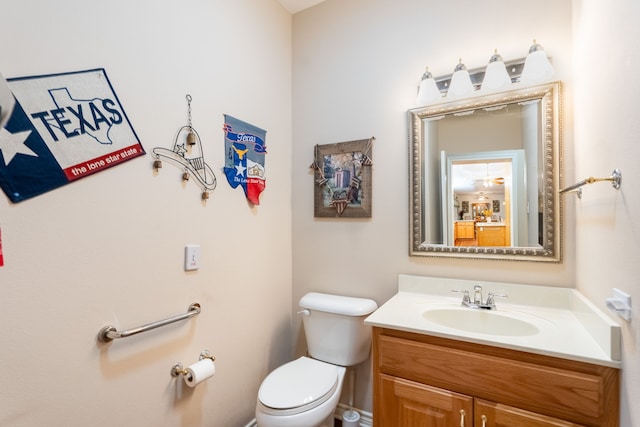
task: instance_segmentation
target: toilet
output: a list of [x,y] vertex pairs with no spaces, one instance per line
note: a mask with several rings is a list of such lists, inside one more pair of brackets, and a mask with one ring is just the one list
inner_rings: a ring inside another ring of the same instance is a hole
[[347,366],[354,366],[366,360],[370,354],[371,342],[371,328],[364,324],[364,319],[378,307],[374,300],[368,299],[311,292],[305,295],[299,300],[309,355],[301,357],[277,368],[264,379],[259,389],[256,408],[257,427],[332,427],[334,414],[340,398]]

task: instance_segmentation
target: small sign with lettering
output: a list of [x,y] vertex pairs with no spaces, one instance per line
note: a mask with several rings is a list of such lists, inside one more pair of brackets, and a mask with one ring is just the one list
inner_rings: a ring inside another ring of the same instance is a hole
[[38,195],[141,155],[145,152],[114,91],[104,69],[91,70],[49,75],[8,79],[9,86],[16,100],[14,109],[4,128],[0,129],[0,186],[12,202],[18,202]]

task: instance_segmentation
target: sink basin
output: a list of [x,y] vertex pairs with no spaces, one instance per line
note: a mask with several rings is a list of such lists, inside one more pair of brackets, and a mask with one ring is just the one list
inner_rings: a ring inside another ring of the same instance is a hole
[[502,314],[498,311],[493,311],[463,307],[456,307],[454,308],[435,308],[426,310],[422,315],[426,320],[448,328],[474,333],[478,333],[487,335],[510,336],[528,336],[537,334],[541,331],[534,323],[508,314]]
[[472,291],[477,281],[436,277],[400,275],[396,294],[365,319],[365,324],[380,328],[422,334],[435,337],[511,349],[549,356],[619,368],[621,364],[621,327],[575,289],[569,288],[494,282],[482,282],[483,292],[509,294],[508,300],[499,300],[497,310],[483,310],[462,306],[460,297],[451,295],[451,289],[466,289]]

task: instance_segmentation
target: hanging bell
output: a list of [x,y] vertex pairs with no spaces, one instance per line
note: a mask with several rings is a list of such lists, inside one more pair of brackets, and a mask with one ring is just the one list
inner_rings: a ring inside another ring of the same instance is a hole
[[157,170],[161,168],[162,168],[162,161],[158,158],[155,159],[153,163],[153,167]]
[[208,200],[209,198],[209,192],[205,190],[205,192],[204,190],[201,196],[203,201],[204,200]]
[[187,135],[187,144],[190,146],[192,146],[196,144],[196,136],[193,130],[191,129],[190,129]]
[[190,177],[189,171],[185,170],[182,175],[183,182],[184,181],[188,181]]

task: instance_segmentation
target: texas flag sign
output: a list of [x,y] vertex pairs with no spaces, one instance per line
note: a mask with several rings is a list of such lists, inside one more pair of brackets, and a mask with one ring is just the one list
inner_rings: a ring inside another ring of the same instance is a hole
[[232,188],[242,187],[248,200],[255,205],[259,205],[259,196],[266,186],[265,171],[265,161],[266,147],[265,143],[266,131],[231,116],[225,115],[225,123],[223,128],[225,135],[225,162],[224,171],[228,182]]
[[4,127],[0,129],[0,186],[12,202],[20,202],[141,155],[145,152],[114,91],[104,69],[93,69],[84,71],[9,79],[7,81],[16,101],[12,113]]

